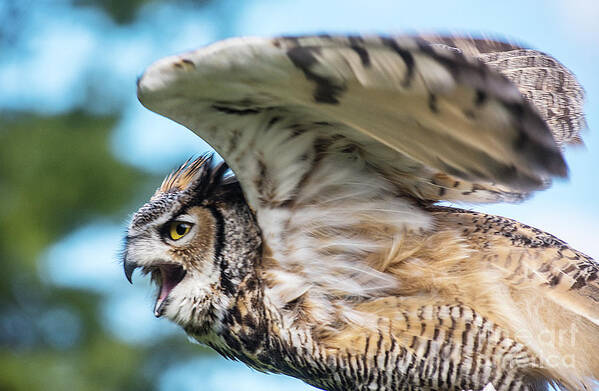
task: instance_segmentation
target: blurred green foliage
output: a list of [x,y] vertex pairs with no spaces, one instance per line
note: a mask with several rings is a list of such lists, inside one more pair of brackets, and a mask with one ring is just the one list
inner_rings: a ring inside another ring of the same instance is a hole
[[38,277],[37,260],[43,250],[54,241],[77,226],[99,216],[119,216],[148,176],[115,160],[108,148],[109,134],[116,121],[116,116],[97,116],[78,111],[62,115],[44,116],[33,113],[5,114],[0,122],[0,237],[0,253],[5,283],[0,284],[0,348],[0,390],[75,390],[150,389],[149,377],[143,378],[137,369],[142,362],[143,349],[116,340],[100,326],[98,306],[101,297],[94,293],[45,285]]
[[[13,114],[0,120],[0,176],[0,244],[4,259],[17,261],[20,268],[27,264],[34,266],[37,254],[49,244],[75,227],[95,217],[112,215],[123,210],[124,204],[131,200],[137,189],[148,178],[137,170],[115,160],[108,148],[108,138],[116,120],[115,116],[94,116],[80,111],[57,116],[43,116],[32,113]],[[25,233],[16,240],[15,233]]]

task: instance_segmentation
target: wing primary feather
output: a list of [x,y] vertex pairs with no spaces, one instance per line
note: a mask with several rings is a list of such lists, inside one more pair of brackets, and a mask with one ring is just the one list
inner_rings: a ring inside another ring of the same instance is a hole
[[[391,37],[322,35],[313,37],[249,38],[227,40],[193,52],[163,60],[149,68],[139,81],[138,94],[144,105],[191,128],[219,150],[231,150],[230,135],[239,133],[243,127],[236,120],[259,121],[263,112],[270,111],[269,120],[297,113],[304,125],[327,123],[333,125],[321,131],[344,136],[364,152],[360,157],[404,191],[420,199],[484,202],[522,200],[532,191],[546,188],[552,177],[567,177],[567,167],[558,144],[579,140],[578,131],[584,122],[581,106],[583,91],[569,71],[547,55],[509,43],[468,37],[408,36]],[[445,174],[448,183],[459,182],[457,187],[443,185],[433,178]],[[539,66],[548,76],[541,80],[533,73]],[[548,103],[553,95],[559,103]]]

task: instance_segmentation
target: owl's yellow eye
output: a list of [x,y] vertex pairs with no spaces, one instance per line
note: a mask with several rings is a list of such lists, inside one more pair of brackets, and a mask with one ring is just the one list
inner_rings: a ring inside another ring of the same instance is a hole
[[178,221],[174,221],[170,223],[169,230],[169,235],[172,240],[179,240],[189,232],[191,228],[191,224],[184,222]]

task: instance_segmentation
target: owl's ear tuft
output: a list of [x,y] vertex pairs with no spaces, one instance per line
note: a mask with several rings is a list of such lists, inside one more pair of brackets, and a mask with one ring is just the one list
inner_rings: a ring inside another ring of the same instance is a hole
[[204,180],[210,173],[214,154],[206,153],[197,158],[192,160],[191,158],[184,162],[180,167],[169,174],[163,181],[161,185],[156,191],[155,196],[162,193],[170,193],[184,191]]
[[229,166],[223,161],[215,166],[207,165],[201,176],[196,179],[190,187],[195,197],[201,200],[209,198],[216,193],[218,189],[226,187],[230,183],[236,181],[233,175],[229,176],[226,176]]
[[214,157],[212,153],[207,153],[195,159],[189,159],[165,178],[161,185],[157,190],[153,198],[166,193],[179,193],[184,192],[191,195],[195,199],[200,202],[209,198],[220,189],[225,190],[230,189],[231,185],[238,186],[237,181],[234,175],[227,175],[229,168],[227,164],[223,162],[213,165]]

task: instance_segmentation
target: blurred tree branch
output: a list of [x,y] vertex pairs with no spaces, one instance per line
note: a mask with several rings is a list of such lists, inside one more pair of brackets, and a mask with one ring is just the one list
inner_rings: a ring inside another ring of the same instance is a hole
[[[72,0],[72,4],[77,7],[80,6],[90,6],[98,9],[111,18],[116,23],[120,25],[129,24],[135,20],[140,9],[144,6],[153,3],[159,3],[159,0],[129,0],[125,1],[119,0]],[[174,0],[167,2],[173,6],[188,7],[196,9],[201,8],[216,0]]]

